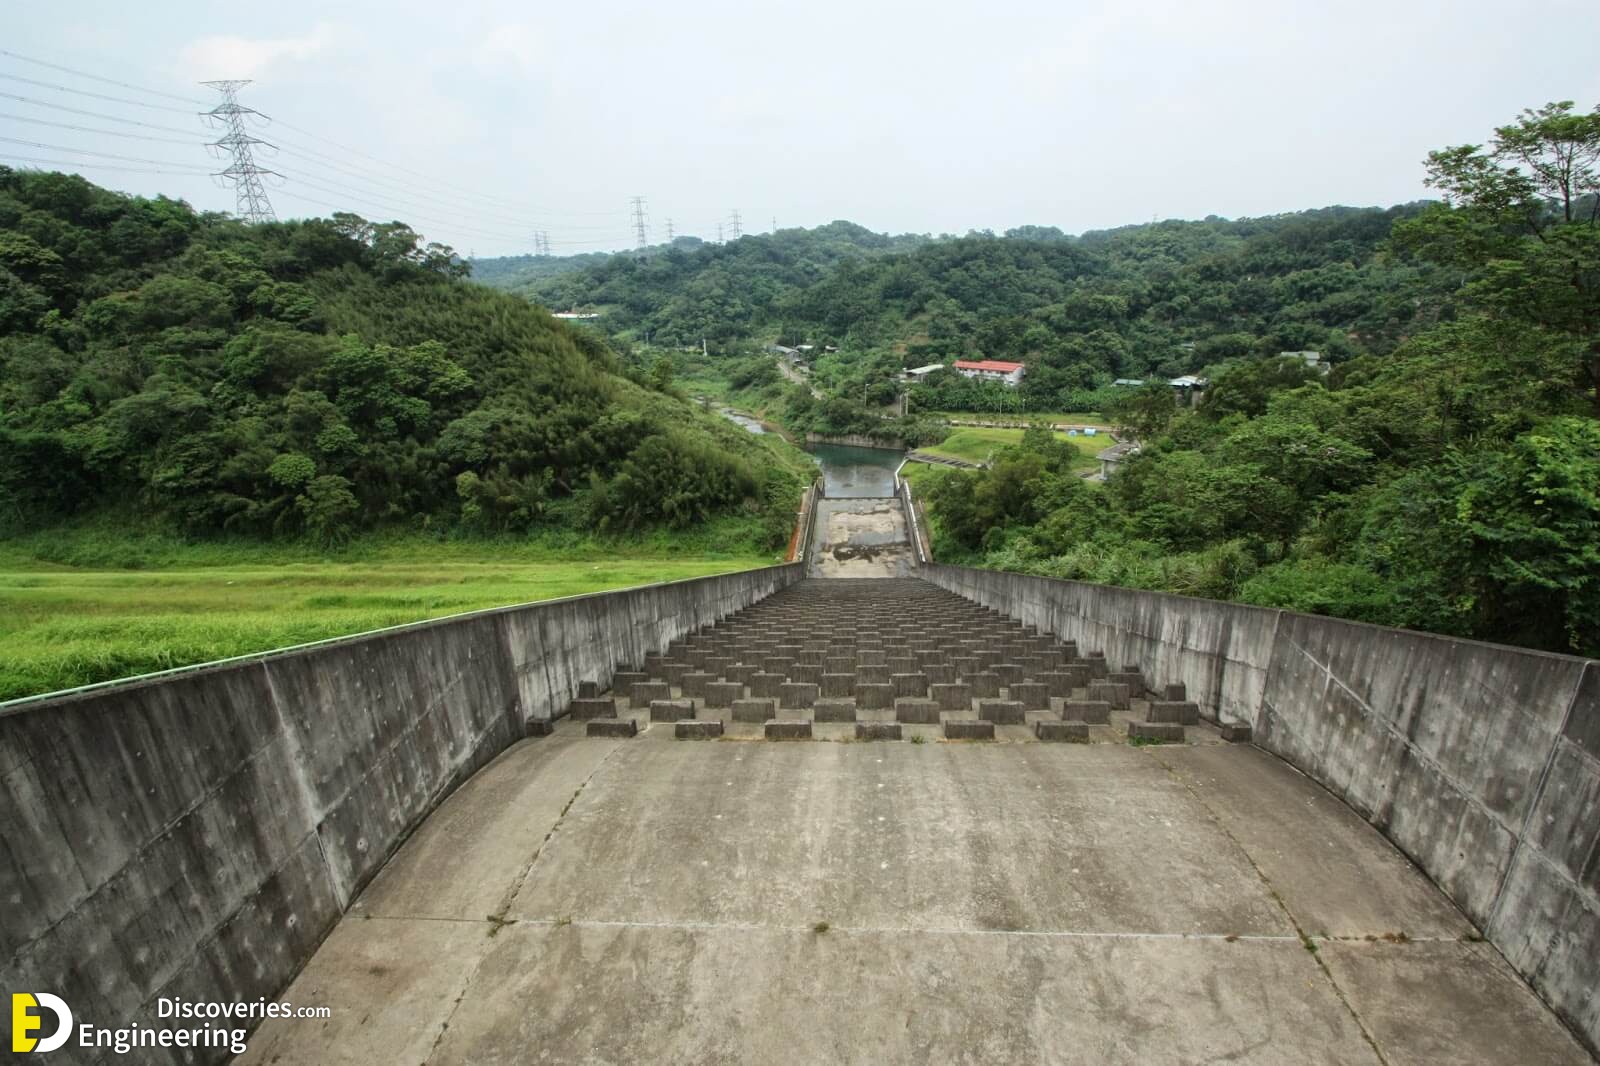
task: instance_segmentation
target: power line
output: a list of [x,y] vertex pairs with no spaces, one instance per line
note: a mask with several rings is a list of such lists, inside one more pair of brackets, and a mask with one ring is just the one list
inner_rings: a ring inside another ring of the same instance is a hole
[[209,174],[208,168],[199,168],[192,171],[119,166],[111,164],[86,163],[70,160],[49,159],[5,153],[0,153],[0,158],[20,162],[70,168],[74,170],[89,169],[113,171],[127,173],[139,173],[194,176]]
[[193,132],[138,121],[119,116],[84,110],[7,92],[0,91],[1,97],[55,110],[102,119],[165,132],[188,133]]
[[[275,128],[288,129],[378,164],[388,171],[392,170],[410,174],[428,184],[450,189],[457,187],[455,182],[438,179],[421,172],[381,159],[359,150],[279,119],[274,119]],[[591,217],[615,217],[614,211],[569,211],[546,208],[542,213],[556,216]],[[479,199],[496,202],[513,209],[524,209],[532,207],[485,194],[470,194]]]
[[41,66],[95,81],[135,91],[179,101],[203,106],[201,101],[156,90],[149,89],[26,56],[4,49],[0,49],[0,55]]
[[[279,196],[329,209],[335,212],[342,212],[348,210],[350,205],[319,199],[306,195],[291,187],[286,187],[278,191]],[[555,241],[548,242],[553,246],[568,246],[592,249],[597,245],[614,242],[597,241],[575,241],[571,242]],[[470,231],[463,227],[454,227],[470,235],[488,239],[503,240],[507,237],[504,233],[493,233],[485,231]],[[438,220],[416,217],[414,221],[438,224]],[[627,238],[623,236],[617,236],[615,243],[625,242]]]
[[45,82],[12,74],[0,73],[0,78],[77,95],[162,111],[181,114],[191,114],[194,112],[164,105],[131,100]]
[[248,224],[276,220],[261,176],[277,173],[254,163],[253,146],[268,143],[250,135],[245,126],[246,116],[260,116],[259,112],[241,106],[237,99],[237,90],[249,84],[249,80],[219,80],[201,83],[219,91],[223,102],[206,114],[213,122],[222,124],[225,133],[213,145],[231,155],[230,165],[215,175],[234,185],[236,192],[236,215]]
[[[509,232],[522,229],[511,220],[459,213],[447,208],[442,209],[437,205],[427,206],[391,193],[356,187],[318,175],[311,177],[297,171],[279,174],[290,184],[301,184],[333,196],[353,196],[366,204],[437,224],[472,231],[485,236],[503,240]],[[621,239],[614,228],[601,237],[596,237],[591,241],[549,242],[573,244],[600,243]],[[479,223],[499,228],[489,229]]]
[[190,167],[204,173],[208,168],[162,160],[154,160],[137,157],[130,157],[108,153],[30,141],[0,136],[0,142],[15,144],[27,147],[132,162],[171,167]]
[[[484,212],[484,207],[465,195],[436,192],[411,183],[372,175],[362,168],[344,166],[333,157],[301,147],[287,144],[275,136],[273,148],[302,160],[308,165],[334,171],[370,185],[386,187],[397,190],[404,195],[417,196],[429,201],[456,200],[458,209],[474,212]],[[513,216],[494,208],[496,216],[518,223],[520,228],[537,228],[548,220],[530,216]],[[615,232],[614,224],[610,226],[564,226],[563,229],[596,232]]]
[[645,199],[640,196],[634,196],[631,201],[634,231],[637,249],[642,251],[648,246],[648,242],[645,209]]
[[6,113],[0,113],[0,119],[4,119],[93,134],[171,144],[195,145],[198,139],[192,138],[182,140],[175,138],[154,137],[149,135],[101,129],[51,121]]

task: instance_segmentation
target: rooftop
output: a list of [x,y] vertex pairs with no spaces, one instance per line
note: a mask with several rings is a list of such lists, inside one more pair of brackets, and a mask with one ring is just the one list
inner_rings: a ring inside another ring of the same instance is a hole
[[1025,364],[1013,362],[991,360],[971,361],[957,360],[954,365],[957,370],[963,369],[995,372],[1000,373],[1010,373],[1022,369]]

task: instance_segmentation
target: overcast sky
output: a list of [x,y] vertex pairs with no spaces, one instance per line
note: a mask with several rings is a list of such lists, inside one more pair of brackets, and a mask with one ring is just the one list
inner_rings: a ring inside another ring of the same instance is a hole
[[[1430,148],[1481,140],[1523,108],[1558,98],[1600,103],[1599,20],[1593,0],[1277,2],[1002,2],[610,3],[414,2],[225,4],[80,0],[68,4],[10,4],[0,17],[0,49],[147,88],[204,101],[204,78],[252,78],[241,99],[276,120],[258,133],[285,149],[260,161],[285,175],[268,190],[279,217],[327,214],[336,208],[409,221],[428,236],[482,256],[530,251],[532,231],[546,230],[555,253],[632,244],[629,197],[645,196],[652,241],[674,229],[710,238],[739,210],[746,233],[846,218],[878,231],[943,233],[1041,223],[1073,232],[1163,218],[1236,217],[1339,204],[1383,206],[1424,196],[1421,161]],[[200,173],[138,173],[109,167],[209,165],[194,107],[1,56],[0,155],[83,161],[82,174],[115,189],[180,196],[201,208],[232,210],[234,194]],[[152,141],[47,126],[21,118],[165,138]],[[109,101],[15,80],[20,77],[117,98]],[[18,96],[95,113],[98,118],[13,99]],[[136,99],[176,111],[127,106]]]

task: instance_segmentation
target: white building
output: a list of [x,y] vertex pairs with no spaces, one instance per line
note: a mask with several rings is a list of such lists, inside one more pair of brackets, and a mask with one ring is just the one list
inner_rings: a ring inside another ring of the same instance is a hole
[[953,366],[956,371],[966,377],[1000,382],[1011,388],[1020,385],[1024,372],[1024,364],[1012,362],[989,360],[979,361],[956,361]]

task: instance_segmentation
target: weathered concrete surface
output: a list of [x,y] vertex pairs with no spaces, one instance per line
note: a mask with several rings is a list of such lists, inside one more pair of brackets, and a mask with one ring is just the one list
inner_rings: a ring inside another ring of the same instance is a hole
[[1511,964],[1593,1049],[1600,1048],[1600,662],[1241,605],[990,571],[930,564],[918,576],[1131,666],[1162,683],[1181,682],[1210,718],[1252,726],[1254,743],[1305,771],[1382,831],[1458,904]]
[[[48,699],[20,701],[0,709],[0,956],[7,987],[51,991],[71,1003],[78,1020],[110,1028],[155,1021],[156,997],[244,1001],[279,993],[395,849],[446,795],[514,742],[565,710],[585,680],[607,685],[614,672],[683,633],[759,600],[802,576],[794,565],[476,613]],[[85,1062],[76,1048],[62,1048],[52,1061]]]
[[818,502],[816,540],[808,573],[815,577],[854,578],[903,577],[910,573],[913,566],[910,539],[903,507],[897,497],[881,498],[828,498]]
[[[1103,745],[653,743],[570,739],[579,726],[563,722],[554,738],[521,743],[449,799],[398,854],[282,998],[334,1007],[328,1022],[271,1021],[260,1029],[245,1063],[769,1062],[1013,1062],[1413,1064],[1590,1061],[1576,1042],[1425,879],[1372,828],[1285,764],[1246,746],[1140,749]],[[431,901],[442,848],[458,856],[447,880],[462,885],[450,899]],[[1275,806],[1270,824],[1257,825],[1257,803]],[[1352,939],[1320,939],[1320,926]]]

